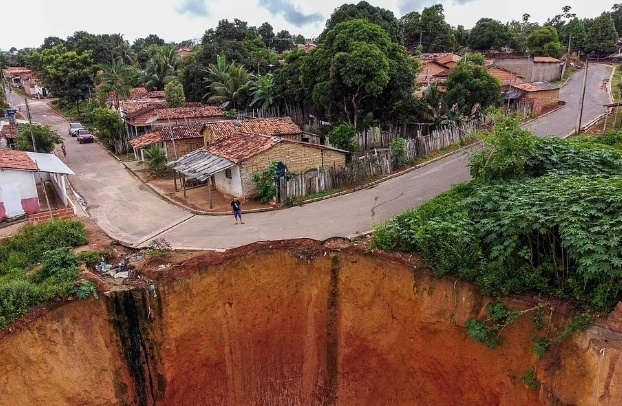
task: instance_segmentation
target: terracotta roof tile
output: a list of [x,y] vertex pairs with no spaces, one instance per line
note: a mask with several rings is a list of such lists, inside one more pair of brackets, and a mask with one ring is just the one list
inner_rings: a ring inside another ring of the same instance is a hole
[[202,148],[202,150],[223,158],[225,158],[234,163],[238,164],[258,154],[271,148],[283,140],[277,137],[272,137],[248,133],[236,132],[217,142]]
[[34,161],[30,158],[26,152],[6,149],[2,149],[0,152],[0,168],[7,169],[27,170],[32,171],[36,171],[37,167]]
[[192,118],[200,118],[221,117],[223,113],[222,109],[215,106],[209,106],[205,105],[200,107],[188,107],[168,108],[158,109],[157,114],[159,120]]
[[551,83],[547,82],[534,82],[530,83],[526,83],[514,84],[510,86],[528,92],[533,92],[551,90],[559,89],[559,87]]
[[174,139],[176,140],[198,138],[202,138],[201,130],[204,124],[195,123],[197,124],[190,124],[166,126],[159,128],[156,132],[160,134],[163,140],[170,140]]
[[157,105],[141,110],[137,110],[126,117],[131,125],[144,125],[158,121],[191,119],[206,119],[218,117],[222,117],[223,112],[220,108],[213,106],[187,107],[167,108],[162,105]]
[[18,132],[17,125],[6,122],[2,122],[1,124],[0,122],[0,136],[4,137],[8,139],[13,139],[17,138]]
[[559,63],[561,62],[559,59],[551,57],[546,56],[544,57],[533,57],[534,63]]
[[186,125],[175,125],[162,127],[152,132],[140,136],[131,140],[130,141],[130,145],[134,148],[143,148],[152,144],[164,141],[189,139],[198,138],[202,138],[200,131],[204,124],[188,124]]
[[212,133],[216,141],[227,137],[236,132],[240,132],[253,133],[268,136],[281,136],[301,134],[303,131],[288,117],[281,117],[277,118],[273,118],[242,120],[238,121],[236,120],[218,121],[204,124],[204,128],[209,129]]
[[144,87],[138,87],[136,88],[132,88],[129,93],[130,95],[130,99],[133,100],[143,98],[146,94],[147,96],[148,90]]
[[504,85],[521,83],[524,82],[524,77],[521,76],[513,72],[508,69],[494,65],[488,65],[486,68],[489,74],[497,79]]
[[156,132],[148,133],[140,136],[129,141],[130,145],[135,149],[144,148],[150,145],[157,143],[162,142],[162,136]]

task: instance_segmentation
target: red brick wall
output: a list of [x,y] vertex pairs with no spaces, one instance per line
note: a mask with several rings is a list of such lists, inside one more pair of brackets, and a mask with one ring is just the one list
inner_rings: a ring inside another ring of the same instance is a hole
[[[69,207],[68,208],[58,209],[51,212],[53,218],[62,219],[69,219],[75,217],[74,213],[73,208]],[[41,223],[50,220],[50,211],[39,212],[28,216],[29,223]]]

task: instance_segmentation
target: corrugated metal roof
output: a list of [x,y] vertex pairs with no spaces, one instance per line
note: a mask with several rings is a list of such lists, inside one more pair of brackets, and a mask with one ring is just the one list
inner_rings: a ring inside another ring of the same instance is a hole
[[56,155],[47,153],[42,153],[26,152],[26,153],[34,163],[35,162],[39,170],[43,172],[63,174],[73,175],[75,174],[64,162],[59,159]]
[[189,177],[197,179],[200,181],[205,181],[212,175],[234,166],[234,163],[225,158],[217,156],[203,150],[197,150],[187,154],[175,161],[169,163],[166,166]]

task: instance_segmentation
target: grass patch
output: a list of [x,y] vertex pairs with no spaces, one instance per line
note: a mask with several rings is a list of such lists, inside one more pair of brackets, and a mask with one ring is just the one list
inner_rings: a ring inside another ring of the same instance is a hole
[[73,248],[88,243],[87,233],[82,223],[74,220],[54,220],[43,224],[26,226],[22,232],[0,243],[0,329],[25,315],[28,311],[46,301],[70,295],[79,276],[78,264],[79,260],[73,252]]

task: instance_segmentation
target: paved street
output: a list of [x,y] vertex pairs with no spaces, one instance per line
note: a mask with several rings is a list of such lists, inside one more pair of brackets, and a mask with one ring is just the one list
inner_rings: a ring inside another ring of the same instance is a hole
[[[67,150],[66,162],[77,174],[69,179],[75,189],[87,201],[89,213],[103,230],[112,237],[135,246],[143,245],[157,237],[165,238],[176,249],[225,249],[263,240],[276,240],[307,237],[320,240],[337,236],[348,236],[370,230],[377,223],[418,205],[457,184],[468,180],[467,156],[463,153],[455,154],[424,167],[366,189],[339,197],[288,209],[244,215],[245,225],[235,225],[232,216],[204,216],[194,215],[162,199],[137,179],[98,144],[80,144],[67,134],[67,122],[48,107],[45,100],[29,101],[33,120],[50,125],[64,137]],[[562,91],[562,97],[568,103],[565,107],[529,124],[528,128],[538,135],[549,134],[564,136],[574,129],[582,76],[578,74],[573,77]],[[604,65],[594,64],[590,66],[584,113],[584,124],[605,111],[602,105],[609,102],[607,92],[601,89],[602,81],[611,74]],[[9,102],[25,111],[24,100],[12,93]]]
[[[564,137],[569,135],[575,131],[579,111],[581,91],[585,71],[581,70],[574,74],[560,91],[560,99],[566,102],[565,106],[551,114],[542,117],[529,123],[525,127],[538,136],[553,135]],[[585,95],[582,122],[582,127],[606,111],[603,105],[611,103],[610,97],[604,84],[610,78],[612,69],[610,65],[598,63],[591,63],[588,67],[588,78]]]

